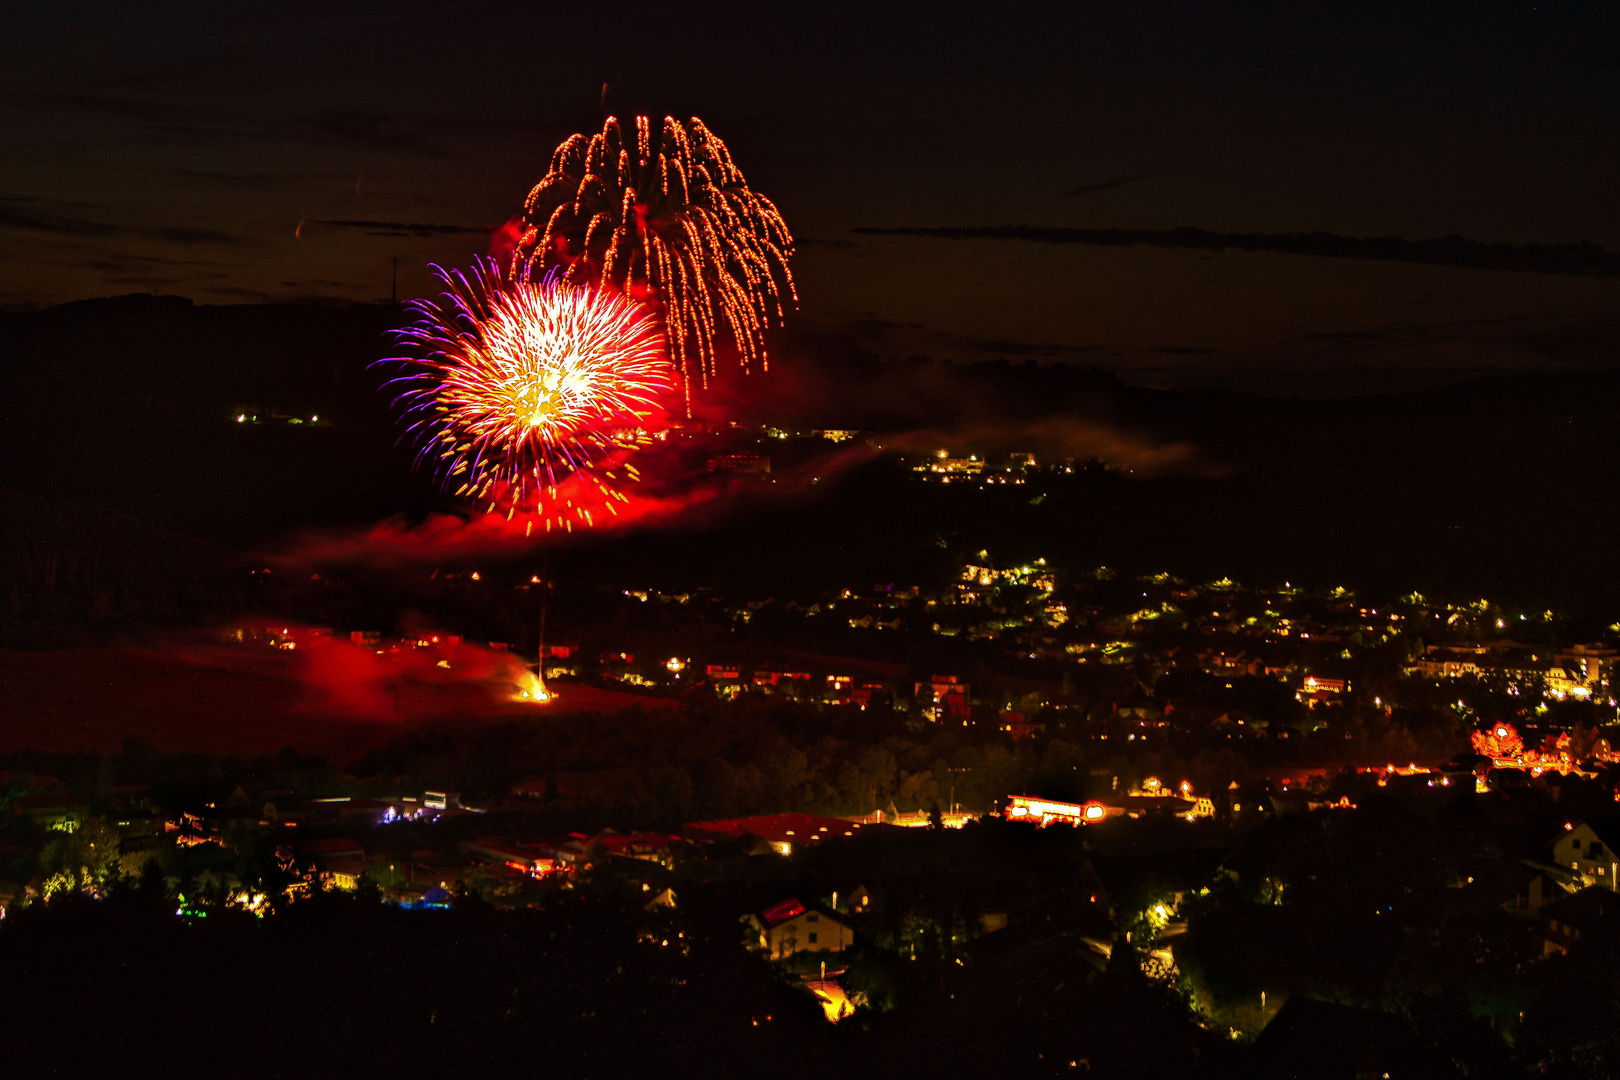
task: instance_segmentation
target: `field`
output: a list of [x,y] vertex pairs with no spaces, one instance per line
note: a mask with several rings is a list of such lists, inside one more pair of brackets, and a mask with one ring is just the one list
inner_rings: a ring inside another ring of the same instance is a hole
[[412,728],[479,724],[530,717],[538,722],[555,715],[672,704],[667,701],[575,684],[551,687],[554,698],[541,706],[513,700],[517,660],[478,650],[447,668],[429,656],[352,648],[343,642],[303,653],[196,641],[178,641],[159,646],[28,652],[0,650],[0,750],[115,751],[136,736],[167,752],[194,750],[218,755],[271,753],[289,746],[342,764]]

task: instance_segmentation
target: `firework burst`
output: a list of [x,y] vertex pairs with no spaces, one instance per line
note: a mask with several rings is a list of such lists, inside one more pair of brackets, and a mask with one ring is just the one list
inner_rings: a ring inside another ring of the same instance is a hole
[[595,136],[573,135],[555,150],[549,169],[525,200],[522,232],[514,253],[513,271],[535,275],[556,268],[569,283],[610,282],[627,294],[662,305],[669,344],[690,410],[693,367],[703,388],[716,373],[716,337],[721,328],[730,332],[743,371],[768,365],[763,334],[768,322],[783,318],[785,303],[797,303],[789,264],[793,240],[774,203],[750,189],[725,144],[695,117],[685,125],[667,115],[656,131],[648,117],[638,115],[628,127],[611,116]]
[[638,477],[628,458],[663,412],[662,400],[674,387],[663,334],[652,311],[603,284],[567,284],[555,272],[539,280],[504,276],[496,262],[480,260],[470,274],[433,268],[445,288],[439,300],[418,300],[409,305],[416,321],[395,335],[414,355],[394,358],[408,367],[397,402],[423,449],[419,458],[433,458],[447,486],[491,512],[531,515],[547,528],[594,524],[594,512],[627,501],[618,485]]

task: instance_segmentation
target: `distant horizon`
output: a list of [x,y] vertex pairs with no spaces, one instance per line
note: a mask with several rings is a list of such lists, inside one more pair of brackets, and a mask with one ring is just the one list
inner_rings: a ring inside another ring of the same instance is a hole
[[[489,233],[512,219],[565,137],[600,130],[605,115],[699,116],[727,145],[750,188],[774,202],[795,237],[799,325],[851,335],[878,356],[1075,358],[1141,383],[1344,388],[1410,386],[1464,371],[1578,370],[1620,363],[1620,276],[1606,273],[1620,248],[1620,142],[1612,138],[1620,91],[1595,59],[1620,33],[1613,6],[1329,5],[1277,17],[1261,7],[1221,13],[1191,3],[1039,5],[1020,19],[985,10],[942,22],[868,5],[740,11],[543,11],[516,4],[411,9],[360,0],[330,23],[297,14],[112,6],[85,20],[24,6],[3,16],[16,47],[0,84],[8,174],[0,190],[0,304],[56,301],[139,289],[222,302],[383,298],[429,292],[428,264],[463,265],[489,250]],[[531,77],[534,41],[570,42],[547,56],[545,78]],[[1438,373],[1344,379],[1341,368]]]
[[[1040,366],[1064,366],[1114,375],[1127,388],[1139,390],[1189,391],[1225,391],[1254,394],[1261,397],[1329,400],[1418,392],[1489,379],[1517,376],[1561,376],[1600,373],[1620,369],[1620,354],[1605,364],[1548,363],[1511,366],[1413,366],[1373,363],[1318,367],[1308,365],[1222,368],[1209,364],[1181,366],[1160,364],[1151,366],[1102,362],[1086,358],[1088,353],[1027,355],[1011,349],[1001,354],[989,349],[974,353],[877,353],[856,329],[812,325],[797,317],[777,334],[842,337],[856,344],[880,363],[899,363],[915,357],[957,364],[1033,362]],[[237,302],[202,299],[177,293],[130,292],[87,297],[47,304],[33,303],[0,304],[0,318],[41,313],[70,306],[129,300],[180,301],[197,308],[373,308],[402,307],[416,296],[394,301],[384,298],[367,300],[335,296],[276,298]]]

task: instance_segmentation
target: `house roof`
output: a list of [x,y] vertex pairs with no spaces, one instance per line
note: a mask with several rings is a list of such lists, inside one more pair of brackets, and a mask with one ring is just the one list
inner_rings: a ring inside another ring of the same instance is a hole
[[790,898],[755,913],[754,917],[758,919],[769,929],[808,915],[813,920],[817,919],[849,928],[849,922],[839,915],[819,905],[807,907],[796,898]]
[[1612,851],[1620,851],[1620,816],[1607,815],[1600,817],[1589,818],[1576,822],[1590,828],[1605,844]]
[[1612,922],[1620,911],[1620,895],[1605,886],[1592,885],[1585,888],[1577,893],[1554,902],[1546,910],[1547,917],[1585,932],[1595,930],[1607,922]]
[[762,921],[769,927],[773,927],[806,911],[804,905],[796,898],[789,898],[763,910],[760,914]]
[[[1408,1022],[1391,1014],[1294,996],[1290,997],[1255,1041],[1249,1075],[1264,1077],[1291,1077],[1309,1075],[1327,1080],[1368,1075],[1402,1076],[1431,1075],[1421,1047]],[[1308,1073],[1300,1070],[1303,1062],[1309,1065]]]
[[838,837],[853,836],[864,827],[861,823],[801,813],[785,813],[763,816],[687,823],[685,830],[699,838],[739,838],[745,835],[757,836],[772,843],[805,843]]
[[619,835],[607,831],[594,838],[593,843],[601,843],[613,854],[638,851],[646,852],[667,850],[670,846],[682,842],[681,837],[659,833],[645,832]]

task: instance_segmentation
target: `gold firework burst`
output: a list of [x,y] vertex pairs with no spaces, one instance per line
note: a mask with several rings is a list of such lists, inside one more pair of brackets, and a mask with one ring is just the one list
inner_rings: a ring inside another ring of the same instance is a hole
[[555,150],[548,171],[528,195],[513,270],[534,278],[556,268],[567,282],[610,282],[628,295],[661,305],[673,360],[680,372],[689,411],[694,367],[703,388],[716,376],[716,336],[722,329],[730,333],[743,371],[769,366],[763,334],[768,324],[783,319],[785,305],[798,302],[789,266],[794,241],[775,204],[750,188],[724,143],[696,117],[685,125],[667,115],[655,132],[649,117],[637,116],[630,130],[610,116],[596,136],[572,135]]

